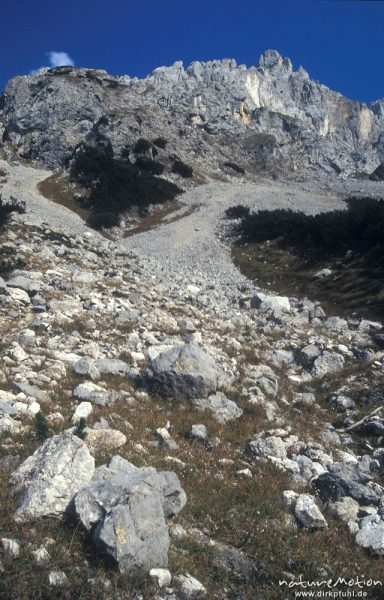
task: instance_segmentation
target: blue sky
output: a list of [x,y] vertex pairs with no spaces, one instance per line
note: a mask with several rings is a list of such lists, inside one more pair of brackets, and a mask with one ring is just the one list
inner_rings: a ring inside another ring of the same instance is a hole
[[336,0],[195,0],[67,0],[60,2],[44,0],[1,0],[0,71],[0,89],[14,75],[25,74],[41,66],[60,63],[60,56],[49,56],[50,52],[65,52],[76,65],[103,68],[114,74],[145,75],[158,66],[170,64],[176,60],[183,60],[186,65],[195,60],[231,57],[249,66],[257,63],[260,54],[267,48],[277,49],[282,55],[290,57],[295,67],[303,65],[312,77],[349,97],[367,102],[384,97],[383,59],[384,55],[384,1]]

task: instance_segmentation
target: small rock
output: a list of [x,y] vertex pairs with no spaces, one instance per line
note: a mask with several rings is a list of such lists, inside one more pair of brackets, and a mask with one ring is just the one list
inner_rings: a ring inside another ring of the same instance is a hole
[[297,355],[297,359],[299,363],[308,368],[312,366],[315,360],[320,356],[321,352],[320,347],[315,344],[310,344],[305,346],[298,351]]
[[271,436],[267,438],[262,438],[249,442],[246,448],[246,454],[254,459],[264,458],[276,458],[283,459],[287,458],[286,446],[285,445],[281,438],[275,436]]
[[315,502],[314,497],[308,494],[300,494],[297,499],[294,514],[300,524],[309,529],[323,529],[329,527],[323,515],[320,511]]
[[91,480],[94,470],[94,460],[85,444],[77,437],[66,432],[49,439],[28,458],[23,462],[13,474],[10,480],[19,496],[16,506],[15,521],[25,521],[44,516],[60,516],[65,512],[74,495],[80,488]]
[[14,406],[7,402],[3,400],[0,400],[0,416],[9,415],[7,416],[13,417],[17,415],[18,411]]
[[236,476],[241,478],[246,479],[252,478],[252,473],[250,469],[248,468],[244,468],[246,469],[243,469],[236,471]]
[[14,559],[19,557],[20,553],[20,544],[18,540],[6,538],[1,538],[0,541],[1,548],[3,553],[7,558]]
[[99,358],[96,362],[96,366],[98,370],[101,374],[122,375],[128,374],[131,370],[128,364],[121,360],[117,359]]
[[267,295],[262,293],[258,293],[251,298],[251,308],[255,308],[263,312],[270,310],[277,312],[290,312],[291,310],[290,302],[288,297],[275,295]]
[[103,454],[107,454],[121,447],[126,444],[127,440],[126,436],[120,431],[113,429],[91,429],[87,427],[84,430],[84,441],[92,455]]
[[68,581],[68,579],[66,575],[63,571],[51,571],[49,574],[48,578],[49,584],[51,587],[59,587],[65,585]]
[[158,354],[150,363],[150,382],[153,391],[166,396],[172,396],[178,400],[184,400],[196,398],[205,398],[211,393],[215,393],[219,378],[219,370],[213,359],[206,354],[201,348],[192,344],[176,345]]
[[331,502],[327,505],[330,512],[333,516],[347,524],[350,520],[355,521],[358,515],[360,507],[358,503],[350,497],[346,496],[339,501],[335,502]]
[[100,373],[95,364],[92,360],[86,357],[83,357],[73,365],[73,369],[77,374],[89,377],[92,379],[100,379]]
[[19,344],[15,344],[13,348],[10,350],[9,355],[11,359],[18,363],[21,362],[25,361],[28,357],[28,355]]
[[315,273],[314,276],[316,278],[320,279],[328,277],[332,275],[332,270],[327,268],[323,268]]
[[111,394],[103,388],[97,385],[90,382],[86,382],[81,384],[80,384],[75,388],[73,393],[75,397],[81,400],[88,401],[94,404],[102,406],[106,406],[111,400]]
[[320,378],[325,376],[330,373],[334,373],[344,368],[345,360],[343,356],[339,354],[326,351],[314,361],[311,373],[314,377]]
[[28,293],[21,289],[17,288],[7,288],[7,293],[11,296],[12,300],[21,304],[25,306],[30,304],[31,302],[30,298],[28,294]]
[[216,392],[216,394],[210,396],[206,399],[198,399],[194,400],[193,405],[200,410],[210,410],[213,414],[215,418],[221,425],[238,418],[243,415],[243,410],[233,401],[228,399],[223,392]]
[[157,584],[159,588],[167,587],[170,585],[172,578],[170,571],[167,569],[157,568],[153,568],[155,569],[151,569],[149,574],[152,579],[156,580]]
[[180,600],[199,600],[207,597],[207,589],[195,578],[188,574],[184,575],[179,575],[174,578],[174,584],[177,588],[179,592],[179,596]]
[[189,438],[198,440],[203,442],[207,440],[208,439],[208,435],[206,426],[203,424],[194,424],[191,428],[187,435]]
[[287,490],[283,492],[283,500],[284,506],[285,506],[290,509],[294,509],[295,506],[297,501],[298,495],[299,494],[292,490]]
[[294,404],[301,406],[312,406],[316,403],[316,399],[313,393],[295,393],[294,396]]
[[93,411],[93,407],[91,403],[89,402],[84,401],[79,404],[76,409],[75,412],[72,417],[72,423],[78,423],[82,418],[87,419]]
[[171,436],[169,432],[166,428],[157,428],[155,432],[157,437],[158,437],[160,444],[160,446],[167,448],[170,450],[176,450],[178,449],[178,445],[174,439]]
[[358,545],[371,550],[375,554],[380,555],[384,555],[384,522],[377,516],[370,516],[363,519],[360,525],[360,530],[357,532],[355,540]]
[[43,566],[49,564],[51,557],[49,553],[45,547],[41,545],[41,547],[35,550],[31,553],[34,563],[39,566]]

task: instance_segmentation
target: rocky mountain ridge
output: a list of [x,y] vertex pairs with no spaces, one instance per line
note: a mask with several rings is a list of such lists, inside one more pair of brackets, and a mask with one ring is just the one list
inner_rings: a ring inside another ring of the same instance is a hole
[[282,173],[286,175],[307,172],[325,172],[344,176],[370,174],[384,159],[384,100],[367,105],[348,99],[311,79],[302,67],[294,71],[290,60],[269,49],[261,57],[257,66],[248,68],[231,60],[195,62],[185,69],[181,62],[156,69],[144,79],[111,76],[104,71],[71,67],[43,69],[32,75],[15,78],[8,83],[1,100],[0,126],[3,153],[8,157],[15,154],[51,168],[62,167],[73,148],[84,140],[91,143],[100,134],[108,137],[117,153],[140,137],[151,139],[159,135],[168,139],[168,151],[188,159],[200,174],[211,175],[222,171],[223,163],[233,158],[250,172]]

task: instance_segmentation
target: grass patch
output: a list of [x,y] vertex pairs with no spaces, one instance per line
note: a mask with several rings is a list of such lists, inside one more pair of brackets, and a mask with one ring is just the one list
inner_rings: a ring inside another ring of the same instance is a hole
[[[382,319],[384,315],[384,251],[384,202],[368,198],[348,200],[348,210],[336,211],[310,216],[288,210],[264,211],[253,214],[244,206],[234,206],[227,210],[227,218],[240,219],[232,231],[238,237],[232,251],[235,262],[243,273],[263,287],[269,287],[281,294],[300,297],[306,296],[321,303],[329,314],[350,316],[354,311],[362,316]],[[315,278],[314,274],[326,266],[330,268],[332,274],[324,278]]]

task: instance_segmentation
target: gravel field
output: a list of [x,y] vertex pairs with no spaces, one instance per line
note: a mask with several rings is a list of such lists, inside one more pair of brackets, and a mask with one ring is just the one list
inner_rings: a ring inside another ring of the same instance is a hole
[[[226,286],[244,283],[246,279],[232,263],[229,246],[219,239],[224,226],[223,218],[224,212],[230,206],[242,204],[260,209],[292,208],[311,214],[343,207],[342,198],[355,195],[384,196],[384,183],[377,183],[351,180],[343,181],[334,179],[316,183],[273,182],[262,180],[258,183],[241,182],[227,183],[211,182],[188,191],[180,198],[184,206],[178,211],[170,215],[163,223],[152,230],[113,242],[122,248],[132,250],[144,259],[150,259],[154,269],[170,276],[186,277],[195,283],[203,282]],[[35,225],[47,224],[64,232],[83,234],[91,231],[78,216],[66,208],[56,204],[52,211],[52,203],[37,192],[37,183],[49,176],[51,172],[15,163],[11,165],[0,161],[0,167],[8,171],[8,181],[2,186],[5,200],[11,196],[26,202],[27,212],[22,218],[25,222]],[[94,236],[101,235],[92,230]]]
[[281,183],[262,181],[258,183],[244,183],[222,184],[216,182],[201,186],[184,194],[181,201],[190,207],[197,206],[197,210],[177,220],[174,212],[171,217],[172,222],[164,223],[156,229],[122,240],[120,244],[133,250],[142,256],[154,258],[162,269],[172,274],[181,272],[193,278],[207,278],[218,284],[234,284],[244,281],[243,277],[232,263],[229,246],[221,241],[219,235],[224,226],[223,219],[224,211],[231,206],[242,204],[260,209],[290,208],[294,210],[301,210],[310,214],[344,207],[343,198],[349,195],[361,194],[380,195],[383,191],[384,185],[365,182],[362,186],[353,181],[346,183],[340,181],[336,192],[306,184]]

